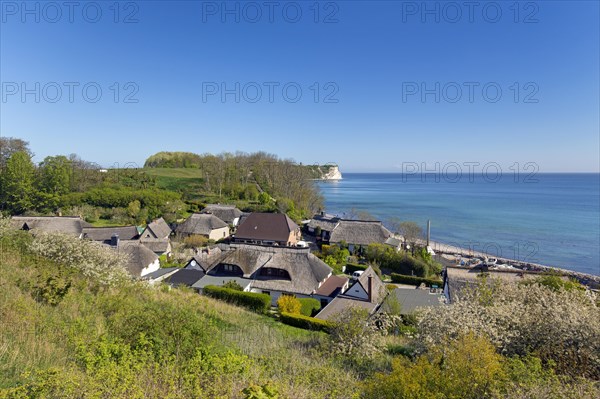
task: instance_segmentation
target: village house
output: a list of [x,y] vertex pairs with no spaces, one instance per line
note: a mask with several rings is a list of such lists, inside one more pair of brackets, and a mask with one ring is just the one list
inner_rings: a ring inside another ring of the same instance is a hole
[[229,237],[230,233],[229,227],[227,223],[212,214],[208,214],[194,213],[184,222],[178,226],[175,231],[178,236],[183,238],[195,235],[203,236],[211,240],[217,241]]
[[243,214],[243,212],[233,205],[213,204],[209,204],[200,212],[214,215],[228,224],[235,227],[239,224],[240,218]]
[[[205,276],[192,287],[200,290],[207,285],[220,285],[231,280],[235,281],[248,291],[271,295],[272,303],[274,306],[281,294],[289,294],[301,297],[314,297],[318,291],[332,276],[332,269],[310,252],[308,248],[260,246],[241,244],[231,244],[230,248],[224,251],[220,257],[209,266]],[[332,294],[335,290],[334,288],[326,292]],[[322,296],[327,297],[324,292]]]
[[171,250],[170,236],[172,231],[168,224],[164,220],[163,218],[159,218],[148,224],[140,236],[140,242],[150,249],[158,255],[169,254]]
[[66,234],[81,238],[83,228],[92,226],[79,217],[67,216],[38,216],[34,217],[24,216],[15,216],[11,218],[11,224],[16,228],[21,230],[37,232],[53,232]]
[[326,307],[337,295],[344,293],[348,289],[349,279],[342,276],[332,275],[320,286],[313,296],[315,299],[319,300],[322,308]]
[[122,227],[87,227],[82,229],[82,238],[98,242],[109,245],[114,245],[115,240],[126,241],[138,240],[140,236],[139,232],[136,226],[124,226]]
[[367,310],[369,314],[374,314],[384,300],[388,293],[385,285],[371,266],[362,273],[358,279],[351,283],[350,287],[343,293],[338,295],[314,317],[325,320],[331,320],[335,318],[337,314],[348,308],[353,307],[362,308]]
[[315,236],[316,238],[326,242],[329,242],[332,233],[335,228],[339,223],[341,219],[339,217],[322,212],[319,214],[314,216],[307,225],[307,229],[308,233]]
[[266,245],[289,246],[294,246],[301,238],[300,227],[285,214],[275,213],[252,213],[244,218],[239,225],[234,237],[234,241],[240,243]]
[[372,243],[385,244],[393,234],[379,221],[346,220],[342,218],[331,233],[329,241],[332,244],[340,244],[344,243],[348,245],[348,249],[352,252],[361,247],[365,247]]
[[139,278],[156,271],[160,268],[159,258],[156,254],[138,241],[122,241],[117,238],[113,240],[111,247],[116,251],[127,256],[126,270],[135,278]]

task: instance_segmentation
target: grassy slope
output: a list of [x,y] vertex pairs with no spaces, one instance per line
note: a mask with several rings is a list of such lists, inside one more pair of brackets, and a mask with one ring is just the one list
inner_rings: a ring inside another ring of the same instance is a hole
[[[71,279],[72,285],[68,293],[58,305],[54,306],[35,301],[32,287],[43,283],[49,274],[55,275],[60,266],[29,255],[4,241],[0,245],[0,392],[1,399],[4,388],[28,386],[23,397],[65,398],[83,396],[121,398],[144,397],[241,397],[240,391],[252,384],[264,384],[270,381],[283,397],[306,398],[331,397],[349,397],[357,390],[354,376],[336,365],[319,346],[323,342],[323,334],[310,332],[283,325],[266,316],[259,315],[183,290],[166,290],[137,285],[104,289],[64,268],[60,275]],[[44,394],[33,395],[36,389]]]
[[203,191],[203,182],[201,170],[188,168],[144,168],[145,173],[156,178],[158,187],[165,189],[176,191]]

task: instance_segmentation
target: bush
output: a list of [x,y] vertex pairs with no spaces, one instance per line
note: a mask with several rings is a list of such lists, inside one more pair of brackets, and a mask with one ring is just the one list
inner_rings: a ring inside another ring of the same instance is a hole
[[302,315],[309,316],[309,317],[314,315],[315,314],[320,310],[321,306],[320,301],[316,299],[312,298],[299,298],[298,301],[300,302],[301,306],[300,312]]
[[426,278],[414,276],[404,275],[395,273],[391,273],[391,278],[393,283],[397,283],[415,285],[417,286],[424,282],[427,287],[431,287],[433,285],[437,285],[438,287],[442,287],[442,280]]
[[280,320],[285,324],[304,329],[315,331],[320,331],[329,332],[331,327],[331,323],[327,321],[301,315],[286,313],[281,313]]
[[345,273],[347,274],[351,274],[355,272],[356,271],[365,271],[368,267],[368,265],[364,265],[348,263],[346,266]]
[[208,238],[201,235],[191,235],[187,237],[185,237],[183,241],[186,247],[191,248],[203,247],[209,244],[209,240]]
[[280,312],[284,313],[299,314],[302,306],[298,299],[291,295],[281,295],[278,300],[277,303]]
[[232,281],[229,281],[222,286],[224,288],[230,289],[238,291],[243,291],[243,287],[235,281],[231,280]]
[[269,295],[239,291],[237,290],[226,288],[209,285],[209,286],[204,287],[203,292],[207,296],[240,306],[242,306],[259,313],[267,313],[271,305],[271,299]]

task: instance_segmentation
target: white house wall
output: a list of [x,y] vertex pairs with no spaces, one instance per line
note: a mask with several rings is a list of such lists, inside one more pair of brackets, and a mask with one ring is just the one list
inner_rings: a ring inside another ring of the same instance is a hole
[[148,274],[156,271],[160,268],[160,264],[159,259],[156,259],[156,260],[141,271],[141,276],[144,276]]
[[210,233],[208,238],[213,240],[216,241],[220,240],[229,236],[229,226],[221,228],[212,230]]

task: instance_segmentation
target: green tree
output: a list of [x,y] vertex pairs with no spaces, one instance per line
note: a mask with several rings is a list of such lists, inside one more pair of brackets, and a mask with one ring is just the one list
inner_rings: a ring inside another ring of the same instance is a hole
[[17,151],[10,156],[2,173],[2,201],[9,212],[13,214],[19,214],[32,208],[33,187],[35,167],[31,161],[30,157],[25,151]]
[[423,236],[423,231],[421,227],[415,222],[408,221],[400,223],[400,231],[403,236],[406,243],[410,244],[413,255],[414,253],[415,247],[417,243]]
[[16,152],[25,152],[29,157],[33,156],[29,148],[29,143],[21,139],[10,137],[0,137],[0,168],[5,167],[9,158]]
[[39,167],[39,177],[37,185],[40,190],[46,193],[53,194],[58,196],[66,194],[70,191],[72,175],[72,170],[71,163],[67,157],[63,156],[50,156],[45,158]]

